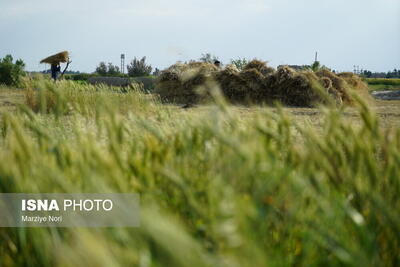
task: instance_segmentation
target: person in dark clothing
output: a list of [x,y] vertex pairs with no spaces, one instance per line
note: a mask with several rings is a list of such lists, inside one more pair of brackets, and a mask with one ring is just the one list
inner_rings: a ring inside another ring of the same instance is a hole
[[219,60],[215,60],[214,63],[215,66],[219,68],[220,66],[221,68],[221,62]]
[[57,80],[57,76],[58,72],[60,72],[61,71],[60,66],[59,64],[52,64],[51,67],[51,74],[52,80],[53,78],[55,82]]

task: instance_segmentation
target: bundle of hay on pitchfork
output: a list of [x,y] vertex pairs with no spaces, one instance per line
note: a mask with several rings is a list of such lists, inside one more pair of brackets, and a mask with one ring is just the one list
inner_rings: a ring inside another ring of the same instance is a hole
[[41,64],[46,63],[51,65],[51,75],[54,80],[57,80],[57,74],[62,71],[61,70],[60,63],[67,63],[65,67],[65,68],[61,74],[60,79],[64,74],[72,61],[70,61],[68,51],[64,51],[59,53],[58,53],[48,57],[40,61]]

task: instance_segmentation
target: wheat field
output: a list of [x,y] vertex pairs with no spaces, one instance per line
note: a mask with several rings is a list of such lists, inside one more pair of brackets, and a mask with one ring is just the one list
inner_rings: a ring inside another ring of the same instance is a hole
[[313,109],[274,107],[228,106],[223,99],[216,97],[215,104],[188,109],[162,104],[155,96],[144,94],[133,88],[128,93],[102,86],[81,85],[66,81],[55,83],[39,79],[28,81],[24,91],[1,87],[0,192],[52,193],[111,192],[140,193],[141,226],[137,228],[0,228],[0,266],[395,266],[400,264],[400,150],[400,113],[398,103],[382,101],[371,107],[360,101],[355,107],[343,109],[322,107]]

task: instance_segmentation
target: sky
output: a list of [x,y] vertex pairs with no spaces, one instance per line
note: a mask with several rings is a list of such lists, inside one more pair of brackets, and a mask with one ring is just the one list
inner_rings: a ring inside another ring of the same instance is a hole
[[147,62],[161,70],[177,62],[200,58],[203,53],[215,54],[226,65],[231,59],[244,58],[251,59],[256,58],[267,61],[274,67],[285,64],[295,64],[300,65],[312,63],[317,50],[319,62],[333,69],[341,71],[352,71],[354,65],[373,71],[387,71],[400,68],[400,0],[203,0],[199,1],[183,0],[73,0],[64,1],[43,0],[0,0],[0,57],[10,54],[25,61],[27,70],[40,71],[49,67],[38,62],[42,59],[57,52],[69,50],[72,62],[70,69],[85,72],[93,72],[100,61],[106,61],[120,66],[120,53],[126,54],[126,64],[135,57],[147,56]]

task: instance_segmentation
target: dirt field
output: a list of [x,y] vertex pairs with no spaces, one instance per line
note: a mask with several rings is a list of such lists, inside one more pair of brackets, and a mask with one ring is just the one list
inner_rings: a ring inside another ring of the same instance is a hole
[[[382,128],[400,127],[400,100],[376,100],[374,105],[370,106],[375,113],[379,116]],[[16,111],[18,104],[24,104],[24,94],[22,90],[2,89],[0,92],[0,113]],[[295,118],[302,121],[310,123],[313,125],[318,127],[322,123],[323,117],[321,111],[315,108],[298,108],[287,107],[283,109],[290,113]],[[237,106],[233,109],[239,113],[244,119],[252,117],[256,114],[263,112],[266,109],[274,111],[276,108],[266,107],[249,107]],[[171,106],[172,109],[178,113],[191,113],[208,112],[211,108],[207,106],[199,106],[188,109],[183,109],[179,106]],[[357,125],[360,121],[360,119],[355,108],[350,107],[345,109],[344,116]]]

